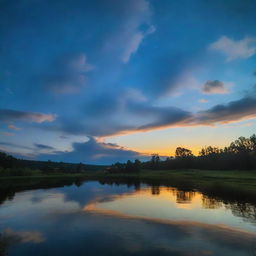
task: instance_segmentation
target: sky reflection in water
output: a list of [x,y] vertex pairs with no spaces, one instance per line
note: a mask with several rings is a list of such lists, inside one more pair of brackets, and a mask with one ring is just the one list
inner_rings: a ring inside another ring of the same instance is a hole
[[92,211],[100,213],[104,213],[129,217],[143,217],[166,220],[179,221],[193,221],[209,224],[223,225],[233,228],[237,228],[248,231],[256,232],[256,226],[237,217],[233,214],[231,209],[221,201],[210,198],[198,192],[190,191],[181,191],[174,188],[160,187],[152,187],[150,188],[146,188],[132,193],[119,196],[113,196],[101,201],[100,200],[88,205],[84,209],[87,211]]
[[5,201],[0,207],[1,246],[8,248],[10,256],[52,255],[182,255],[255,255],[254,246],[256,242],[256,230],[255,219],[238,216],[237,207],[206,196],[198,192],[177,190],[173,188],[155,186],[151,187],[143,186],[139,189],[122,185],[102,185],[97,182],[88,182],[79,187],[73,186],[52,189],[38,190],[17,193],[11,201]]

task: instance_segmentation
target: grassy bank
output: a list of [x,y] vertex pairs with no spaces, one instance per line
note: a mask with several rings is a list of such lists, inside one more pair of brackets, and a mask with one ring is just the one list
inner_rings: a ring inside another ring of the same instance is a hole
[[127,178],[129,177],[138,178],[142,180],[153,181],[165,184],[179,184],[183,183],[185,185],[186,183],[193,184],[197,187],[204,187],[219,184],[223,186],[233,187],[239,189],[247,190],[256,193],[256,171],[236,171],[202,170],[165,170],[161,171],[149,170],[144,170],[137,174],[111,174],[107,176],[119,178],[117,177]]
[[0,187],[5,183],[13,182],[18,181],[26,183],[26,181],[39,180],[54,180],[58,179],[63,180],[72,180],[80,178],[84,180],[92,180],[113,179],[137,179],[143,181],[143,180],[161,183],[169,183],[171,184],[176,182],[189,183],[194,183],[198,186],[206,186],[210,184],[214,184],[219,183],[223,185],[232,186],[243,188],[247,190],[256,190],[256,171],[223,171],[215,170],[217,171],[209,170],[161,170],[143,170],[137,173],[117,173],[113,174],[105,173],[102,171],[87,171],[83,173],[79,174],[63,174],[45,175],[23,176],[4,177],[0,177]]
[[138,180],[152,186],[162,185],[175,187],[180,190],[191,191],[198,191],[211,198],[222,201],[232,203],[236,203],[238,202],[246,204],[247,203],[256,204],[256,171],[223,171],[215,170],[217,171],[209,170],[210,171],[202,170],[180,170],[162,171],[146,170],[136,174],[113,174],[104,179],[108,182],[124,182],[130,179],[130,181]]
[[102,171],[86,171],[85,173],[77,174],[62,174],[26,176],[0,177],[0,204],[6,200],[14,197],[15,193],[27,190],[56,188],[66,186],[79,186],[88,181],[97,181],[103,184],[109,184],[124,185],[138,187],[143,183],[152,186],[171,186],[184,191],[198,191],[212,198],[227,202],[242,202],[256,204],[256,171],[221,171],[189,170],[165,170],[161,171],[157,170],[143,170],[138,173],[123,173],[107,174]]

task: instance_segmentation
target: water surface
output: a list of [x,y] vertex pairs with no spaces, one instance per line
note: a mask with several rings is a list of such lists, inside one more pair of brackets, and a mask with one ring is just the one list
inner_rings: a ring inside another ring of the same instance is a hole
[[232,197],[229,201],[227,196],[222,198],[210,194],[197,191],[172,187],[141,184],[130,185],[122,184],[101,184],[97,182],[86,182],[86,183],[55,188],[30,190],[16,193],[3,199],[0,208],[0,227],[1,231],[0,244],[0,255],[22,256],[43,255],[158,255],[238,255],[256,255],[256,207],[254,202],[236,200]]

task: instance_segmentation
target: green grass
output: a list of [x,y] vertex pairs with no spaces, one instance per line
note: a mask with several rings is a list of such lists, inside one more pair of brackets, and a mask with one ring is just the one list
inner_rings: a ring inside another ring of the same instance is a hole
[[142,170],[141,172],[137,173],[128,173],[108,174],[108,176],[123,176],[130,177],[161,178],[165,177],[166,178],[180,177],[198,179],[233,179],[239,181],[237,180],[244,179],[248,179],[248,180],[252,179],[256,181],[256,171],[240,171],[231,170],[233,171],[225,170],[227,171],[219,170]]
[[102,171],[88,171],[84,173],[78,174],[58,174],[46,175],[24,176],[0,177],[0,187],[5,183],[13,182],[18,181],[26,183],[26,180],[30,180],[30,183],[33,180],[55,180],[59,179],[72,180],[79,178],[86,180],[121,179],[125,182],[125,179],[137,179],[141,181],[150,182],[157,182],[160,184],[171,184],[171,185],[176,183],[181,184],[191,184],[197,187],[205,187],[214,185],[218,184],[222,186],[237,188],[237,189],[250,191],[256,193],[256,171],[242,171],[202,170],[143,170],[138,173],[125,173],[107,174]]
[[103,172],[97,171],[89,171],[85,173],[66,174],[66,173],[51,174],[43,175],[43,174],[27,176],[8,176],[0,177],[0,181],[3,180],[13,180],[30,179],[45,179],[64,178],[76,178],[82,177],[80,178],[87,177],[94,177],[103,176],[104,174]]
[[84,177],[92,178],[105,177],[130,177],[137,178],[168,179],[178,178],[202,180],[206,181],[207,180],[222,180],[223,182],[232,181],[236,182],[247,181],[252,184],[254,181],[256,186],[256,171],[251,171],[231,170],[233,171],[225,170],[227,171],[219,170],[143,170],[138,173],[114,173],[112,174],[108,173],[104,173],[103,171],[87,171],[83,173],[68,174],[64,173],[50,174],[45,175],[41,174],[29,176],[8,176],[0,177],[0,180],[15,179],[24,179],[31,178],[35,179],[40,178],[46,178],[48,179],[53,178]]
[[107,177],[118,178],[137,178],[141,180],[156,182],[173,185],[178,184],[189,184],[197,188],[203,188],[211,186],[217,186],[228,187],[234,189],[245,191],[252,192],[256,194],[256,171],[240,171],[204,170],[144,170],[137,174],[111,174]]

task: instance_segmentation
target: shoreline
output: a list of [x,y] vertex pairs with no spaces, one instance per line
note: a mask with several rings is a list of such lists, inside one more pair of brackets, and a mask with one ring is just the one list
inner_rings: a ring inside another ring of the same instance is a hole
[[210,185],[219,185],[232,187],[236,187],[240,189],[254,191],[256,194],[256,171],[247,171],[229,170],[225,171],[215,170],[148,170],[143,170],[137,173],[106,173],[103,171],[89,171],[79,174],[53,174],[29,176],[10,176],[0,177],[0,188],[5,187],[9,183],[24,183],[24,184],[42,180],[47,181],[53,181],[60,180],[73,181],[77,179],[83,181],[89,181],[120,180],[125,183],[125,180],[136,180],[142,182],[154,182],[165,185],[170,184],[182,184],[186,187],[186,184],[192,184],[196,187],[204,187]]

